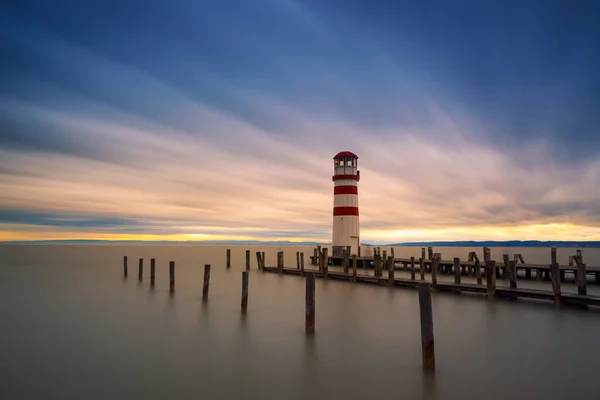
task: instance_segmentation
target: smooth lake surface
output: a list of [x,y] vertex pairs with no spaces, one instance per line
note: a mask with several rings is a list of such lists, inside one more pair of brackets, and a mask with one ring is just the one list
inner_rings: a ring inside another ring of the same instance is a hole
[[[285,251],[287,265],[295,265],[295,251],[304,251],[306,263],[313,250],[308,246],[232,246],[232,269],[225,269],[225,246],[167,245],[88,245],[42,246],[0,246],[0,399],[186,399],[191,398],[230,399],[600,399],[600,311],[570,308],[558,310],[550,303],[500,300],[489,303],[484,296],[433,293],[433,306],[437,370],[433,376],[422,374],[418,299],[416,290],[321,280],[316,281],[316,336],[307,338],[304,333],[304,278],[258,272],[254,251],[265,250],[268,265],[274,265],[279,248]],[[248,314],[240,315],[241,273],[244,269],[245,249],[252,250]],[[203,266],[208,263],[212,265],[209,300],[205,305],[201,301]],[[168,261],[176,261],[176,292],[172,297],[168,291]],[[156,288],[149,288],[149,258],[157,258]],[[457,255],[465,259],[469,249],[440,250],[445,259]],[[397,256],[420,256],[420,248],[396,250]],[[129,257],[129,278],[122,278],[122,255]],[[144,280],[137,282],[138,258],[144,258]],[[587,265],[600,265],[589,250],[584,248]],[[538,249],[540,259],[526,262],[546,262],[550,249]],[[527,281],[528,285],[550,287],[548,282]],[[569,256],[575,249],[559,250],[559,258]],[[590,293],[598,292],[597,285],[590,282]],[[501,260],[501,249],[497,255],[492,247],[493,257]]]

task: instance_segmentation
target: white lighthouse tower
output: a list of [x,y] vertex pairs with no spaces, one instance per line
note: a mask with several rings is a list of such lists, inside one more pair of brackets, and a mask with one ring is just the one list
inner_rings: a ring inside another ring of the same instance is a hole
[[360,237],[359,232],[358,183],[360,176],[357,165],[358,156],[348,151],[344,151],[337,154],[334,158],[334,174],[332,178],[334,185],[333,230],[332,235],[332,257],[341,257],[343,254],[343,249],[347,246],[351,246],[351,254],[359,254]]

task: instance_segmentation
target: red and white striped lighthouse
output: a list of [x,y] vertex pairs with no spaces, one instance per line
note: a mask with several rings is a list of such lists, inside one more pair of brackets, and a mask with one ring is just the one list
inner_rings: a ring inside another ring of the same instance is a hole
[[343,151],[334,156],[334,174],[332,178],[334,185],[333,230],[332,235],[332,256],[337,257],[343,255],[343,249],[347,246],[351,246],[351,254],[359,254],[360,237],[359,232],[358,183],[360,176],[357,165],[358,156],[351,152],[347,151]]

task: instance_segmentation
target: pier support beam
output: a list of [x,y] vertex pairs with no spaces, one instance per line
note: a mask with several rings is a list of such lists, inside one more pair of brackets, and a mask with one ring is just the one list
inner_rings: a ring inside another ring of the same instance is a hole
[[203,286],[202,301],[205,302],[208,300],[209,289],[210,277],[210,271],[211,267],[210,264],[205,264],[204,269]]
[[155,285],[155,260],[153,257],[150,261],[150,283],[151,287],[154,287]]
[[305,334],[315,334],[315,276],[313,272],[308,272],[306,275],[306,293],[305,306],[306,310],[305,325]]
[[422,365],[424,370],[429,371],[435,370],[435,353],[434,342],[433,321],[431,295],[430,287],[428,283],[422,283],[419,287],[420,324],[421,326],[422,356]]
[[486,272],[487,294],[487,300],[493,300],[495,296],[496,288],[496,265],[495,261],[491,260],[486,263]]
[[551,250],[551,263],[550,267],[551,273],[551,277],[554,295],[554,301],[556,306],[559,307],[562,305],[561,286],[561,281],[560,276],[559,265],[557,261],[557,250],[554,246]]
[[242,289],[241,306],[241,310],[242,314],[246,314],[247,312],[248,298],[248,271],[243,271],[242,274]]
[[174,261],[170,261],[169,264],[169,278],[170,292],[171,294],[174,293],[175,289],[175,263]]

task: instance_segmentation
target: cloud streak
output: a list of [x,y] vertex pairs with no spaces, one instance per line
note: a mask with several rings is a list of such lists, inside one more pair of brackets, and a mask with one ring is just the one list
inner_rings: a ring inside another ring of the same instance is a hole
[[[528,239],[597,237],[600,233],[600,160],[594,138],[579,152],[570,141],[542,128],[539,134],[523,133],[532,125],[519,125],[519,112],[537,116],[547,105],[546,100],[508,107],[505,96],[495,95],[513,128],[463,99],[463,77],[442,79],[438,69],[419,72],[417,66],[429,59],[436,42],[421,52],[406,44],[406,59],[400,62],[381,32],[347,28],[356,15],[333,18],[327,9],[308,2],[264,2],[262,10],[236,2],[238,12],[210,1],[201,9],[191,1],[164,9],[162,1],[152,5],[146,14],[132,21],[116,17],[111,2],[90,8],[89,30],[75,19],[84,10],[74,3],[63,2],[74,10],[72,20],[49,10],[37,12],[15,3],[0,11],[0,23],[10,28],[0,34],[0,45],[12,55],[4,64],[0,102],[0,237],[34,237],[36,233],[90,237],[97,235],[200,235],[233,237],[330,239],[332,219],[332,155],[347,148],[359,154],[361,223],[364,239],[438,240],[495,238]],[[581,75],[575,82],[564,80],[560,89],[534,90],[541,96],[551,93],[558,105],[571,98],[578,99],[571,109],[586,127],[573,135],[576,144],[600,126],[586,107],[595,103],[581,92]],[[479,72],[477,77],[499,88],[498,78],[508,86],[520,80],[498,76],[500,65]],[[563,113],[555,113],[533,125],[555,129]],[[116,18],[113,31],[103,32],[100,16]],[[192,15],[208,23],[194,25]],[[449,69],[456,68],[456,60],[447,60]]]

